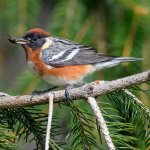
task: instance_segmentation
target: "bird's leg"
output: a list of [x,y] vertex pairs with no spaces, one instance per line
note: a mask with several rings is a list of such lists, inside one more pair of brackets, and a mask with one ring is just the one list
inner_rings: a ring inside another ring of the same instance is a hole
[[[65,90],[65,97],[67,101],[70,101],[71,99],[71,95],[70,97],[69,91],[74,88],[74,85],[68,85]],[[77,86],[82,86],[86,83],[82,81],[78,83]]]
[[70,102],[71,98],[71,97],[69,93],[70,90],[73,89],[73,85],[68,85],[65,90],[65,94],[66,100],[69,100]]
[[38,91],[34,90],[31,95],[30,102],[35,95],[40,95],[51,91],[59,87],[57,86],[53,86],[55,87],[52,87],[48,89],[40,91]]

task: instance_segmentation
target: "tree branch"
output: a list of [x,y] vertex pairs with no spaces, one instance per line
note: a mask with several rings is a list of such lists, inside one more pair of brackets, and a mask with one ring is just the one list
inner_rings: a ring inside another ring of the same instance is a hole
[[[84,99],[88,97],[94,97],[111,92],[119,89],[128,87],[132,85],[139,84],[150,80],[150,70],[144,72],[130,76],[115,80],[111,81],[97,81],[87,84],[84,85],[84,86],[70,90],[70,95],[74,100],[77,99],[82,98]],[[41,104],[48,103],[49,95],[49,93],[44,94],[42,95],[34,96],[32,99],[32,101],[30,101],[31,95],[17,96],[4,95],[6,94],[4,93],[0,95],[0,109],[5,108],[13,108],[20,107],[31,106]],[[54,95],[54,103],[63,102],[65,99],[64,89],[59,91],[50,92]]]
[[103,117],[102,113],[97,103],[95,98],[91,97],[88,97],[88,102],[90,105],[98,122],[98,124],[104,137],[104,138],[109,149],[110,150],[115,150],[115,147],[110,136],[110,134],[105,121]]
[[51,131],[50,133],[52,121],[53,109],[53,95],[51,94],[49,94],[49,107],[48,118],[47,129],[46,134],[46,138],[45,142],[46,140],[45,145],[45,150],[49,150],[50,136]]

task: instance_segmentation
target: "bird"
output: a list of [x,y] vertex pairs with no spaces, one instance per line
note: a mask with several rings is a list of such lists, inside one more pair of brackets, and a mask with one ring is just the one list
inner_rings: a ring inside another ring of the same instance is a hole
[[124,57],[112,56],[97,52],[97,50],[90,46],[83,45],[67,39],[53,36],[48,32],[43,29],[39,28],[33,28],[28,31],[24,34],[22,38],[12,38],[9,36],[8,40],[12,43],[19,44],[23,47],[25,51],[27,64],[30,70],[36,75],[40,78],[45,81],[49,84],[54,86],[53,88],[43,91],[37,91],[34,93],[39,94],[45,92],[47,92],[60,86],[66,86],[65,91],[65,95],[67,99],[71,99],[69,92],[75,85],[79,85],[84,83],[84,78],[93,73],[100,70],[118,65],[118,64],[126,62],[142,60],[141,58],[131,57]]

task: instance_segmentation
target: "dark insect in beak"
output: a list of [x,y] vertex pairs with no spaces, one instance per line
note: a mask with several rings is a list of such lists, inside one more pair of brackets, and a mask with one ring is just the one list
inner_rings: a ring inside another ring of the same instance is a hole
[[7,33],[8,39],[9,41],[14,44],[26,44],[30,41],[23,39],[25,38],[13,38],[8,34]]

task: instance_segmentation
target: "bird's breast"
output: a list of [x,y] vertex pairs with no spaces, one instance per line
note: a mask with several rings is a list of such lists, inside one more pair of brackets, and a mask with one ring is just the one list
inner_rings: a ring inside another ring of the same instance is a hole
[[29,68],[33,73],[41,78],[50,84],[55,85],[59,85],[74,84],[81,81],[84,77],[92,72],[91,67],[93,66],[87,65],[81,65],[71,66],[67,66],[56,68],[54,68],[45,64],[44,64],[41,62],[27,61],[28,66]]
[[[29,61],[28,60],[27,64],[30,71],[34,74],[42,79],[48,83],[52,85],[57,85],[57,86],[61,85],[65,85],[70,83],[74,83],[72,82],[68,82],[70,81],[65,78],[61,76],[57,76],[46,73],[44,70],[48,70],[47,71],[51,68],[44,69],[38,67],[33,63],[35,62]],[[39,73],[42,72],[43,69],[43,73],[44,74]]]

